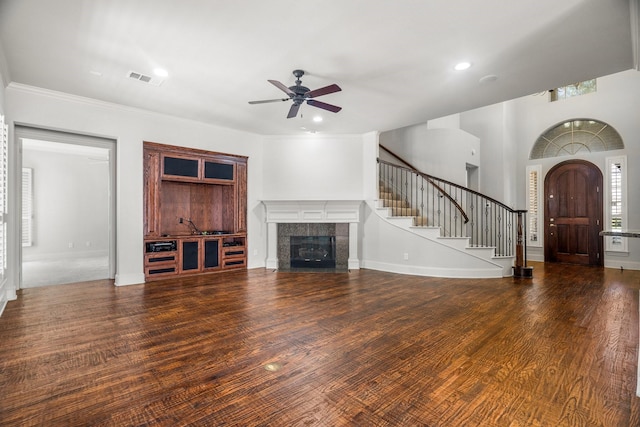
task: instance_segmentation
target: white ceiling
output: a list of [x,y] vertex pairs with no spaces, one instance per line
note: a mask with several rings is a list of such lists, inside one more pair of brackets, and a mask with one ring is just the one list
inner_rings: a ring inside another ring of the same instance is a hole
[[[637,22],[637,0],[208,0],[0,0],[0,41],[6,58],[4,71],[6,83],[23,84],[83,96],[261,134],[296,134],[305,128],[333,134],[356,134],[394,129],[568,84],[633,68],[635,62],[633,41],[639,31],[631,23],[630,1]],[[344,108],[336,114],[306,105],[301,108],[302,118],[285,119],[291,102],[249,105],[248,101],[283,97],[284,93],[266,81],[273,78],[289,86],[294,84],[293,69],[304,69],[303,84],[313,90],[336,82],[343,90],[318,99]],[[155,67],[165,68],[170,76],[158,87],[127,78],[129,70],[151,75]],[[474,65],[466,72],[454,72],[453,65],[465,59]],[[310,121],[317,113],[325,119],[318,125]],[[496,76],[495,81],[479,82],[484,76]]]

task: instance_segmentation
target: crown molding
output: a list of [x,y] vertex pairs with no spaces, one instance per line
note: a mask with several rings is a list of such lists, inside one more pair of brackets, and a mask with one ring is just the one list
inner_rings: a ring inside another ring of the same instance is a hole
[[169,114],[126,105],[96,99],[43,88],[14,82],[7,84],[7,89],[18,92],[51,98],[53,99],[99,108],[113,110],[126,113],[132,113],[175,120],[222,129],[228,131],[261,136],[261,135],[239,129],[226,127],[219,124],[177,116]]
[[135,107],[126,106],[124,105],[95,99],[53,90],[38,87],[14,82],[12,82],[6,87],[9,89],[28,94],[32,94],[65,101],[82,104],[95,107],[112,109],[130,112],[134,112],[150,114],[155,114],[163,115],[163,114]]

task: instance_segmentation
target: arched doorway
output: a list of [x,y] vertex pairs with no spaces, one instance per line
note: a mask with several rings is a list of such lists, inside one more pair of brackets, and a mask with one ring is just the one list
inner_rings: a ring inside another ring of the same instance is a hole
[[598,233],[602,230],[603,218],[602,173],[598,167],[589,162],[581,160],[570,160],[558,164],[549,171],[545,179],[544,190],[545,204],[544,208],[545,216],[544,227],[545,237],[545,262],[561,262],[575,264],[603,266],[602,248],[604,242]]

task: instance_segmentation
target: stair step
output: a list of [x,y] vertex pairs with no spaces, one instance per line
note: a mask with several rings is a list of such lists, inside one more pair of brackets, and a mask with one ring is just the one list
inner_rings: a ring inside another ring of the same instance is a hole
[[383,198],[380,199],[382,201],[384,206],[387,207],[410,207],[409,203],[406,201],[402,200],[398,200]]
[[404,216],[411,217],[418,216],[418,210],[414,208],[408,207],[390,207],[390,208],[392,212],[392,216]]
[[391,192],[381,191],[379,193],[379,198],[382,199],[394,199],[394,193]]
[[424,227],[428,226],[428,218],[423,216],[414,216],[414,220],[413,225],[417,227]]
[[468,249],[468,246],[470,239],[469,237],[438,237],[437,239],[440,241],[445,242],[447,245],[461,250]]
[[484,247],[479,247],[473,246],[475,247],[468,247],[465,249],[473,253],[477,256],[490,260],[495,257],[495,248],[486,246]]
[[389,216],[388,215],[387,220],[395,225],[405,229],[409,229],[412,227],[413,219],[412,217],[408,216]]
[[440,237],[441,233],[441,228],[432,226],[413,226],[409,228],[415,233],[432,239]]

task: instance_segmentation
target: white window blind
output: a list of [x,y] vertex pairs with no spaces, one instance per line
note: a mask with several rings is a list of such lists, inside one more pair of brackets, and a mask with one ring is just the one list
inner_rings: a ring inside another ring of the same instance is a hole
[[542,214],[539,208],[539,203],[542,198],[541,193],[541,165],[531,165],[526,168],[527,178],[527,208],[528,212],[527,235],[527,245],[539,247],[542,246],[541,231]]
[[22,172],[22,246],[25,247],[32,246],[33,242],[33,217],[34,219],[33,210],[33,169],[29,168],[23,168]]
[[[604,229],[609,230],[624,230],[627,226],[627,196],[626,173],[626,156],[618,156],[606,158],[607,165],[606,200],[605,225]],[[627,238],[612,236],[605,237],[605,250],[615,252],[628,252],[628,247]]]

